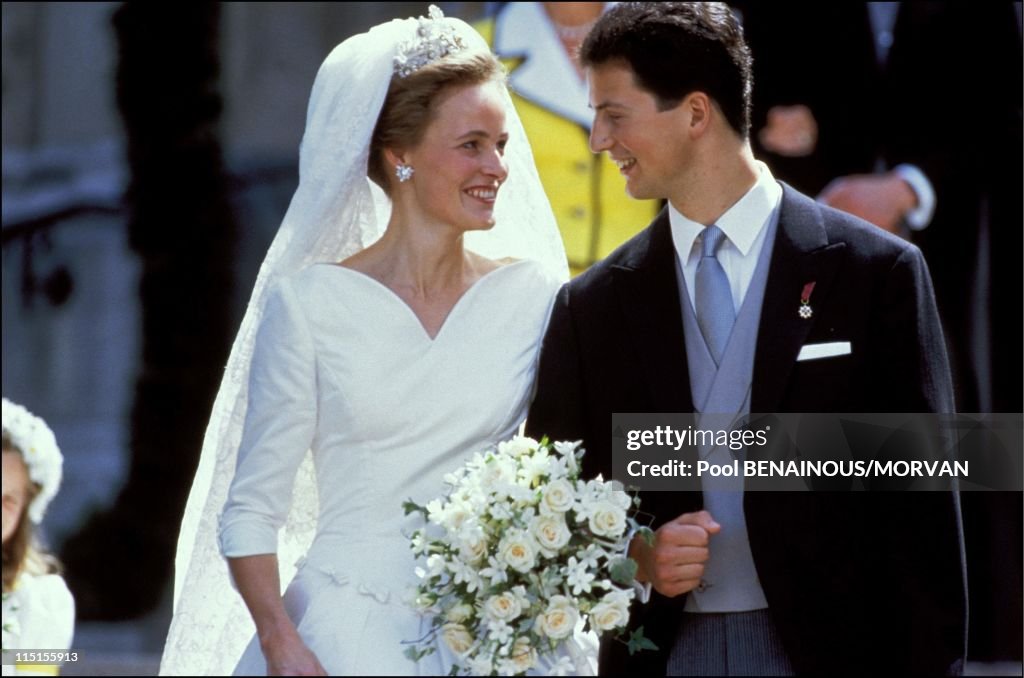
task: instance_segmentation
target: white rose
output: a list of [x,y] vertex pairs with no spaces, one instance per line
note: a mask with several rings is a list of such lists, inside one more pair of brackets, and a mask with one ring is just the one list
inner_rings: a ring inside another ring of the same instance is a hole
[[528,637],[519,637],[513,645],[509,662],[513,673],[523,673],[533,668],[537,661],[537,651],[531,646]]
[[477,563],[481,561],[486,554],[488,544],[486,538],[480,537],[471,538],[463,540],[459,550],[460,556],[466,563]]
[[572,508],[575,498],[575,493],[573,487],[567,480],[561,479],[556,479],[547,484],[543,490],[542,499],[540,506],[542,513],[564,513]]
[[572,634],[580,614],[569,597],[557,595],[551,598],[548,608],[536,618],[536,628],[538,632],[557,640],[565,638]]
[[519,599],[510,592],[507,591],[499,595],[495,595],[488,598],[484,606],[484,611],[491,619],[509,622],[517,618],[522,613],[522,609]]
[[628,620],[628,610],[619,605],[606,602],[604,600],[594,606],[590,613],[590,621],[594,628],[602,632],[617,628],[624,625]]
[[445,615],[445,618],[450,622],[460,624],[471,618],[473,614],[473,609],[469,604],[461,603],[450,608]]
[[533,568],[536,558],[536,549],[533,542],[526,533],[518,530],[506,534],[499,545],[498,555],[508,566],[520,572],[526,572]]
[[615,538],[621,536],[626,528],[626,517],[623,509],[610,502],[602,501],[595,505],[590,513],[589,524],[590,529],[595,535]]
[[469,651],[472,646],[474,639],[467,629],[461,624],[457,623],[447,623],[443,625],[441,632],[442,638],[449,648],[457,655],[462,655]]
[[555,515],[544,515],[536,517],[531,523],[531,532],[542,548],[552,551],[556,551],[568,544],[571,534],[565,522],[564,513]]
[[624,510],[628,510],[632,505],[632,499],[629,494],[621,489],[613,489],[610,493],[610,497],[613,503]]

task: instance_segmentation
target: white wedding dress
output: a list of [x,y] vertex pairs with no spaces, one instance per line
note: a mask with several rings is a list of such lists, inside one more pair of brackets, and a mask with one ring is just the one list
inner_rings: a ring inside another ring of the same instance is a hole
[[[495,269],[474,284],[456,304],[433,340],[407,305],[389,289],[364,274],[332,264],[317,264],[281,280],[271,292],[256,341],[250,374],[249,401],[237,470],[220,525],[221,550],[227,557],[277,552],[278,531],[288,513],[295,474],[308,448],[314,455],[320,509],[314,541],[285,595],[285,604],[302,637],[330,674],[448,674],[452,658],[445,647],[417,664],[404,657],[405,642],[420,639],[430,625],[406,604],[417,579],[407,537],[419,524],[419,516],[404,516],[402,502],[410,498],[421,504],[446,492],[443,477],[477,451],[516,434],[531,398],[541,339],[559,282],[533,261],[523,260]],[[235,673],[257,675],[267,671],[255,638],[245,651]]]

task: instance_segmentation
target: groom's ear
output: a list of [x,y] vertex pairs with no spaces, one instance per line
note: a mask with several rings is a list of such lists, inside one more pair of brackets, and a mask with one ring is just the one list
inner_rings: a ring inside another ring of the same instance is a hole
[[706,132],[710,124],[712,116],[713,102],[707,94],[699,91],[688,93],[680,105],[687,115],[688,123],[688,131],[692,138],[698,138]]

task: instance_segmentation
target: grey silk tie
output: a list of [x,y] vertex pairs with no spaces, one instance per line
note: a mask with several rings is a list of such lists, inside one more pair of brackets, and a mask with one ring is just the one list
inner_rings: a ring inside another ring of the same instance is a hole
[[702,239],[702,255],[697,267],[695,286],[696,318],[706,343],[716,364],[719,365],[735,320],[735,313],[729,281],[720,263],[716,257],[716,251],[725,238],[725,234],[715,225],[705,227]]

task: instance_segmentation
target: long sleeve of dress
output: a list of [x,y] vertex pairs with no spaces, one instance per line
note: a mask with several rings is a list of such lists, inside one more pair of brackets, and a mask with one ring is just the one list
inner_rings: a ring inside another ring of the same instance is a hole
[[288,280],[283,280],[271,291],[255,343],[250,376],[248,406],[235,475],[220,523],[219,537],[221,553],[227,557],[277,553],[278,533],[288,514],[296,472],[314,437],[317,415],[317,397],[316,358],[313,339],[296,294]]

